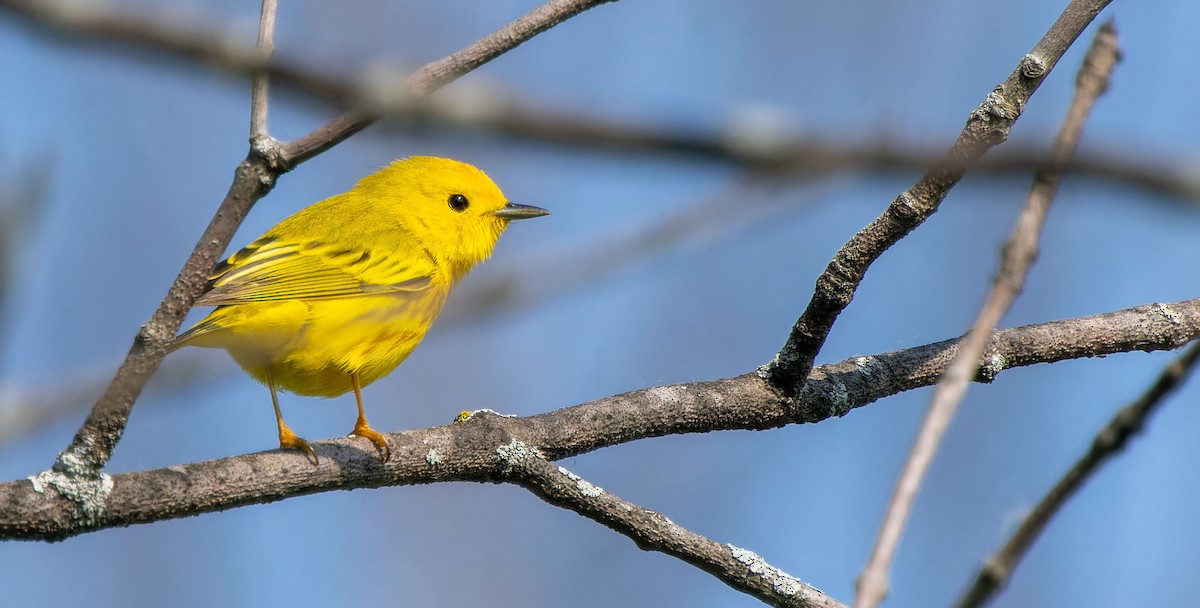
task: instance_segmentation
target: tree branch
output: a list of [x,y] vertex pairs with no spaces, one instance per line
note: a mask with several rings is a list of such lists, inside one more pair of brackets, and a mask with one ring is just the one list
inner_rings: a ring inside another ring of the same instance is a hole
[[753,552],[730,545],[719,543],[684,528],[659,513],[629,502],[588,482],[565,468],[552,464],[536,449],[516,441],[496,449],[509,478],[549,503],[573,511],[628,537],[642,550],[659,552],[678,558],[711,574],[731,587],[757,598],[770,605],[807,608],[844,606],[819,590],[773,567]]
[[1039,253],[1039,240],[1049,208],[1057,192],[1062,170],[1073,156],[1085,123],[1096,100],[1108,87],[1110,77],[1119,57],[1115,29],[1110,21],[1101,27],[1086,56],[1077,78],[1076,93],[1053,147],[1049,162],[1038,171],[1022,212],[1003,251],[1001,267],[988,296],[954,360],[936,387],[928,410],[890,500],[877,540],[867,565],[858,579],[857,607],[873,608],[883,601],[888,591],[887,575],[918,490],[949,425],[979,367],[979,358],[990,336],[1022,290],[1028,273]]
[[[723,380],[648,388],[526,418],[510,418],[480,413],[455,425],[388,434],[394,457],[385,464],[349,437],[313,442],[322,464],[315,468],[296,452],[278,450],[107,477],[107,492],[96,492],[86,479],[40,474],[30,479],[0,483],[0,539],[58,540],[96,530],[177,518],[331,490],[456,481],[496,482],[506,480],[495,450],[516,440],[537,450],[551,461],[639,439],[674,434],[741,429],[763,429],[827,419],[899,392],[935,384],[958,351],[959,339],[889,353],[858,357],[814,369],[797,399],[786,398],[755,372]],[[1199,298],[1168,304],[1150,304],[1111,313],[995,331],[982,358],[978,380],[988,382],[1004,370],[1033,364],[1135,351],[1174,349],[1200,336],[1200,302]]]
[[881,215],[847,242],[817,280],[814,294],[806,309],[794,325],[787,340],[773,361],[764,366],[761,372],[786,395],[798,393],[835,321],[851,301],[869,266],[884,252],[934,214],[949,191],[986,151],[1004,141],[1030,98],[1066,50],[1110,0],[1073,0],[1062,14],[1004,82],[997,86],[971,115],[954,145],[915,185],[897,197]]
[[1095,437],[1089,449],[1041,500],[1001,550],[985,562],[969,590],[956,605],[960,608],[973,608],[985,605],[996,593],[1006,585],[1023,557],[1051,520],[1072,496],[1113,456],[1124,450],[1130,440],[1142,431],[1149,419],[1170,394],[1187,380],[1200,356],[1200,343],[1196,343],[1164,369],[1154,384],[1138,399],[1119,411]]

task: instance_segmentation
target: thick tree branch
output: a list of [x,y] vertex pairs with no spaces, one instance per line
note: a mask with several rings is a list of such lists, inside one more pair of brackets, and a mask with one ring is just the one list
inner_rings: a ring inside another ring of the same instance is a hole
[[[294,142],[278,145],[271,141],[254,141],[248,158],[238,166],[233,183],[220,207],[164,299],[149,321],[143,326],[121,367],[68,448],[57,459],[54,470],[64,478],[63,484],[89,483],[88,492],[77,492],[83,509],[92,496],[103,496],[111,486],[111,480],[101,473],[123,432],[135,400],[148,379],[158,367],[190,306],[206,287],[206,277],[251,206],[271,189],[279,175],[368,125],[373,118],[351,113]],[[413,96],[422,96],[438,89],[464,73],[514,48],[538,33],[602,1],[553,0],[494,34],[444,59],[432,63],[414,73],[404,84]]]
[[1119,57],[1116,34],[1111,21],[1101,27],[1090,48],[1079,71],[1075,96],[1053,146],[1050,161],[1038,171],[1022,212],[1003,251],[1001,266],[988,295],[956,357],[935,389],[931,403],[888,505],[881,529],[869,560],[858,580],[857,607],[873,608],[882,602],[888,591],[887,575],[919,488],[949,425],[979,367],[979,359],[992,331],[996,328],[1022,290],[1028,273],[1039,253],[1039,240],[1049,208],[1057,192],[1063,168],[1074,154],[1085,123],[1096,100],[1108,87],[1110,77]]
[[775,568],[751,551],[714,541],[680,526],[661,514],[629,502],[588,482],[572,472],[545,459],[538,450],[516,441],[496,449],[508,478],[525,487],[548,503],[573,511],[628,537],[642,550],[661,552],[676,557],[713,575],[730,586],[774,606],[813,608],[844,606],[817,589]]
[[869,266],[884,252],[934,214],[949,191],[985,152],[1004,141],[1030,98],[1067,49],[1110,0],[1073,0],[1043,37],[1022,60],[1006,80],[994,89],[972,114],[953,146],[915,185],[897,197],[881,215],[844,245],[818,279],[813,297],[776,357],[762,371],[772,384],[789,395],[798,393],[835,321],[851,301]]
[[1119,411],[1105,427],[1097,434],[1088,450],[1040,501],[1002,549],[985,562],[967,593],[957,603],[958,608],[973,608],[985,605],[1007,584],[1021,560],[1044,529],[1070,498],[1113,456],[1124,450],[1130,440],[1142,431],[1148,421],[1169,394],[1181,386],[1191,374],[1200,355],[1200,343],[1196,343],[1164,369],[1154,384],[1138,399]]
[[[389,434],[394,456],[385,464],[353,437],[312,443],[322,459],[316,468],[295,452],[278,450],[107,477],[107,491],[98,493],[86,479],[40,474],[30,479],[0,483],[0,539],[57,540],[91,531],[200,514],[330,490],[455,481],[505,481],[504,473],[496,458],[496,448],[518,440],[552,461],[647,437],[720,430],[773,428],[792,423],[818,422],[903,391],[935,384],[956,354],[961,340],[949,340],[910,349],[853,359],[815,368],[797,399],[786,399],[755,372],[724,380],[648,388],[526,418],[478,414],[459,424]],[[1134,351],[1174,349],[1200,336],[1200,302],[1199,298],[1170,304],[1151,304],[1098,315],[995,331],[982,357],[978,380],[988,382],[1006,368]]]

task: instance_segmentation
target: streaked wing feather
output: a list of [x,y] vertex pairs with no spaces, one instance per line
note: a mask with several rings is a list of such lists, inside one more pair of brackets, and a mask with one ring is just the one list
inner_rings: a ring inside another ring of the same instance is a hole
[[313,241],[299,243],[264,237],[233,254],[219,265],[211,278],[214,287],[197,301],[198,306],[211,306],[294,299],[324,299],[420,290],[429,287],[434,269],[433,260],[427,256],[382,256],[363,248],[336,247]]

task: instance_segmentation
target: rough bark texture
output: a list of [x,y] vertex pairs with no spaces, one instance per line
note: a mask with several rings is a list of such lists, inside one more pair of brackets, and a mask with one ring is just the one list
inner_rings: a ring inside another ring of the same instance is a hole
[[[278,450],[132,473],[73,477],[51,470],[28,479],[0,483],[0,539],[56,540],[95,530],[200,514],[324,491],[450,481],[500,482],[507,473],[495,454],[498,448],[516,441],[539,451],[547,460],[556,460],[647,437],[735,429],[767,429],[793,423],[821,421],[903,391],[934,384],[956,354],[959,340],[949,340],[910,349],[854,358],[815,369],[796,400],[785,398],[755,371],[724,380],[646,388],[527,418],[510,418],[482,412],[454,425],[389,434],[394,456],[384,466],[368,444],[352,437],[313,442],[322,464],[315,468],[299,453]],[[1151,304],[1103,314],[996,331],[981,358],[980,381],[988,382],[1003,370],[1040,363],[1126,352],[1174,349],[1200,336],[1200,298],[1168,304]]]

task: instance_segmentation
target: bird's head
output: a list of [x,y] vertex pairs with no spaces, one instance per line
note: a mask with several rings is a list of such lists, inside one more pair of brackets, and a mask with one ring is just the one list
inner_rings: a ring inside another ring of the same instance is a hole
[[481,170],[469,164],[450,159],[425,156],[416,156],[398,160],[360,181],[355,189],[362,189],[374,200],[397,201],[397,213],[393,215],[403,228],[415,236],[438,261],[447,265],[456,277],[460,277],[473,266],[489,257],[498,239],[510,221],[547,215],[549,211],[536,207],[510,203],[496,184]]

